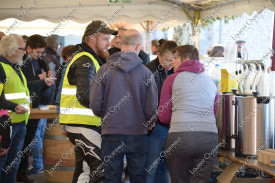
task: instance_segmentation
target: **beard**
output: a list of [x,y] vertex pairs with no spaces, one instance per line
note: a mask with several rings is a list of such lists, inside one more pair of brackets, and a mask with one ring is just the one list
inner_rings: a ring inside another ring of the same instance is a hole
[[109,56],[109,52],[108,51],[106,52],[101,51],[103,52],[101,52],[100,50],[99,55],[100,57],[104,59],[108,58]]
[[10,62],[16,65],[22,66],[23,64],[24,63],[22,58],[14,58],[14,60]]
[[108,58],[109,56],[109,52],[108,51],[104,52],[103,48],[102,50],[97,44],[95,46],[99,53],[99,55],[97,55],[104,59]]

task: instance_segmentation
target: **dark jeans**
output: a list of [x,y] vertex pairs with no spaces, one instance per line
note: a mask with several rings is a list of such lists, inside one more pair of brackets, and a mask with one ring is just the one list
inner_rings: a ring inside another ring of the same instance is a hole
[[[149,137],[148,153],[146,166],[147,178],[147,183],[168,183],[169,181],[169,174],[165,158],[160,155],[164,148],[164,141],[168,133],[169,128],[159,123],[157,123],[150,136]],[[159,163],[154,163],[157,162]]]
[[214,133],[206,132],[173,132],[168,134],[166,138],[164,148],[164,152],[167,162],[168,167],[170,174],[172,183],[209,183],[213,165],[217,156],[218,148],[218,135]]
[[24,139],[26,134],[26,129],[25,122],[20,122],[22,123],[18,123],[12,124],[12,135],[10,147],[9,151],[6,155],[2,156],[0,156],[0,161],[1,183],[11,183],[15,182],[15,179],[18,169],[21,158],[24,153],[22,149],[24,143]]
[[35,140],[33,142],[33,139],[35,135],[38,125],[39,119],[35,119],[33,120],[29,120],[27,125],[26,128],[26,135],[24,144],[23,148],[24,152],[24,156],[23,154],[19,168],[20,171],[26,171],[29,167],[29,159],[30,149],[39,141]]
[[127,164],[129,173],[130,183],[146,183],[146,173],[145,169],[148,150],[148,135],[102,135],[102,153],[104,158],[105,172],[105,183],[121,183],[122,179],[123,167],[123,158],[126,154]]

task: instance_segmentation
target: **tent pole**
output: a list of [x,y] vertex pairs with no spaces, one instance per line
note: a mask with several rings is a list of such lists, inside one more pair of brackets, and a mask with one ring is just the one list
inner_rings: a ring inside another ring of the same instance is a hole
[[194,12],[194,18],[192,18],[192,17],[184,7],[183,9],[184,13],[186,14],[188,18],[192,21],[193,25],[193,35],[191,35],[195,37],[195,42],[194,44],[196,45],[194,45],[198,50],[199,48],[199,31],[194,31],[199,29],[197,29],[199,23],[200,17],[200,11],[196,10]]
[[[200,15],[200,11],[194,11],[194,24],[196,28],[196,31],[198,26],[199,25]],[[200,31],[197,31],[196,32],[195,37],[196,35],[196,41],[195,46],[199,51],[199,35]]]
[[[275,13],[274,15],[273,30],[273,36],[272,41],[273,39],[272,47],[273,51],[275,47]],[[273,55],[272,57],[272,64],[271,71],[275,71],[275,58]]]
[[146,28],[141,22],[140,24],[146,33],[146,37],[145,48],[145,53],[146,51],[149,55],[150,53],[150,49],[149,51],[150,47],[150,33],[151,35],[150,28],[150,21],[146,21]]
[[149,21],[147,21],[146,30],[147,28],[146,32],[147,30],[148,34],[146,34],[146,50],[149,55],[150,55],[150,31],[149,33],[150,29]]

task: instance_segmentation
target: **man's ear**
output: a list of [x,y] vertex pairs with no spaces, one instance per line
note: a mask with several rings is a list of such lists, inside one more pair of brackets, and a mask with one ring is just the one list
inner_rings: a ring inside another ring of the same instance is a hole
[[95,36],[94,35],[90,35],[89,38],[90,38],[89,41],[92,41],[90,42],[94,44],[95,40]]
[[158,58],[160,58],[161,57],[159,51],[157,54]]
[[141,43],[138,43],[135,48],[136,49],[134,50],[139,52],[141,49]]
[[58,45],[55,50],[56,50],[57,53],[60,47],[60,45]]
[[31,54],[32,52],[32,50],[30,46],[27,46],[26,50],[28,54]]

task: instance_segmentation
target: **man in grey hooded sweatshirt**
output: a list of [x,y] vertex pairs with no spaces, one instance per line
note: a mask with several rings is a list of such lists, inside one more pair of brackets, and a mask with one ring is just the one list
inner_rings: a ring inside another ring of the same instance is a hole
[[142,42],[142,38],[140,34],[137,30],[131,29],[125,32],[122,41],[122,47],[121,51],[114,54],[107,59],[107,63],[100,68],[96,74],[90,90],[90,107],[96,115],[102,118],[101,124],[102,126],[102,154],[104,158],[105,179],[105,183],[121,183],[123,168],[123,158],[125,154],[126,156],[130,178],[130,182],[142,183],[146,182],[146,175],[145,166],[148,148],[147,147],[148,143],[147,130],[154,124],[152,119],[157,119],[156,114],[158,102],[158,94],[157,87],[155,82],[150,82],[146,85],[143,83],[153,78],[152,73],[142,64],[142,60],[138,56]]

